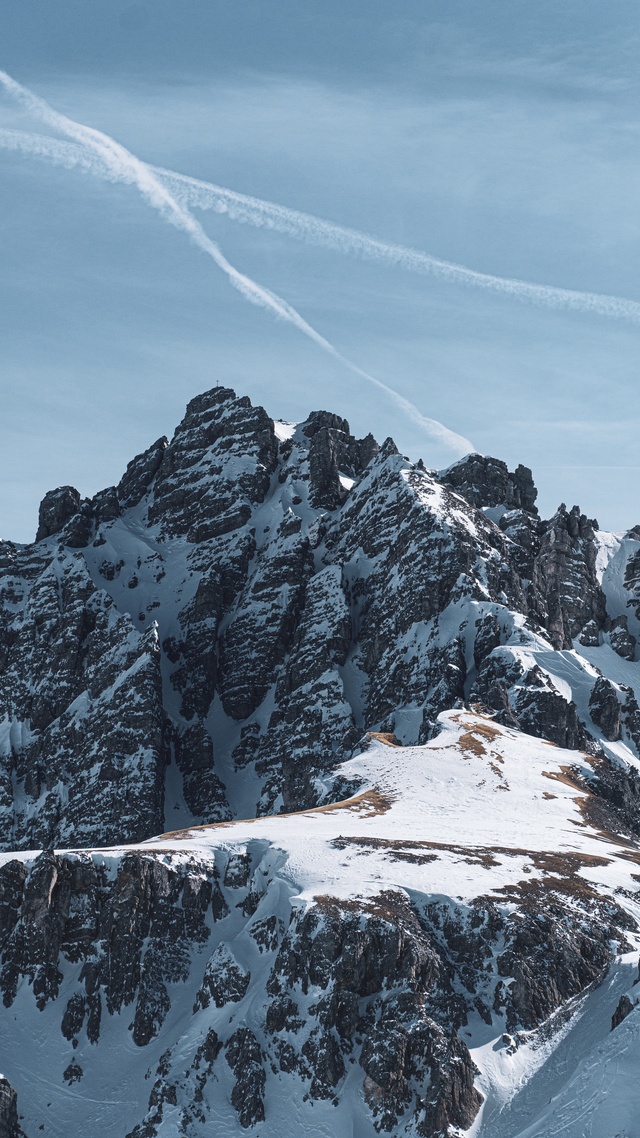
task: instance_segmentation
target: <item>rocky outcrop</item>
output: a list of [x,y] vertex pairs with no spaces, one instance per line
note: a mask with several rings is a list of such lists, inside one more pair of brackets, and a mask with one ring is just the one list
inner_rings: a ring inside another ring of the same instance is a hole
[[151,486],[159,470],[168,442],[167,438],[163,436],[145,451],[131,460],[116,489],[117,499],[122,508],[129,508],[138,505]]
[[589,710],[592,720],[602,731],[607,740],[614,741],[620,737],[622,711],[622,707],[612,683],[604,677],[599,676],[590,695]]
[[611,1030],[614,1031],[634,1009],[634,1005],[628,995],[624,994],[620,998],[611,1019]]
[[624,614],[615,618],[610,624],[610,629],[608,637],[610,645],[617,654],[623,658],[629,660],[634,660],[636,649],[636,638],[629,632],[628,625],[628,619]]
[[[205,1124],[208,1117],[209,1086],[224,1078],[224,1066],[233,1073],[228,1098],[242,1129],[253,1127],[265,1118],[267,1080],[280,1071],[301,1081],[301,1093],[339,1103],[349,1067],[356,1061],[362,1072],[361,1092],[375,1132],[415,1132],[429,1138],[471,1125],[482,1100],[474,1085],[475,1071],[459,1030],[479,1007],[484,1018],[504,1020],[511,1031],[537,1026],[566,1001],[598,979],[610,958],[610,925],[556,901],[542,924],[529,902],[507,917],[495,903],[463,913],[433,903],[420,915],[401,894],[388,894],[371,906],[343,905],[331,898],[320,899],[316,905],[291,915],[289,926],[266,940],[259,931],[270,920],[250,915],[256,953],[271,953],[272,964],[266,985],[266,1014],[259,1033],[241,1020],[246,984],[236,985],[240,972],[226,949],[225,964],[204,970],[223,985],[214,1005],[225,1010],[226,1036],[209,1026],[185,1073],[185,1045],[166,1053],[158,1069],[147,1117],[130,1134],[152,1138],[170,1106]],[[193,1012],[204,1015],[210,1004],[197,1001]],[[504,946],[495,967],[492,963],[498,943]]]
[[580,720],[575,703],[566,699],[551,679],[535,664],[524,676],[514,690],[511,703],[515,716],[515,720],[520,729],[531,735],[545,739],[567,749],[579,749],[585,745],[587,736],[584,726]]
[[[32,547],[0,546],[0,712],[8,725],[0,772],[0,839],[9,847],[98,844],[152,836],[167,824],[231,819],[229,778],[242,771],[256,792],[240,809],[247,814],[299,809],[343,791],[331,774],[370,728],[395,733],[402,743],[425,741],[438,731],[438,713],[475,702],[511,725],[567,747],[583,747],[591,735],[640,747],[640,717],[618,689],[611,693],[589,676],[589,717],[535,658],[524,660],[517,649],[608,644],[627,661],[635,656],[636,639],[625,613],[608,613],[596,570],[597,524],[563,505],[549,522],[539,519],[531,471],[479,455],[469,456],[437,476],[399,455],[393,442],[354,438],[344,418],[315,410],[299,428],[279,432],[265,410],[219,386],[191,401],[170,443],[162,437],[130,463],[120,482],[85,501],[69,486],[48,494],[41,508],[39,543]],[[635,545],[631,537],[625,571],[632,610]]]
[[563,503],[554,517],[545,525],[534,570],[534,584],[544,612],[544,624],[555,648],[571,648],[573,639],[592,620],[599,629],[604,625],[606,614],[606,603],[596,572],[596,549],[595,534],[598,522],[588,519],[576,505],[568,512]]
[[18,1123],[17,1095],[14,1089],[6,1078],[0,1075],[0,1138],[27,1138]]
[[530,469],[520,464],[514,472],[509,472],[506,464],[498,459],[475,453],[465,457],[439,474],[440,480],[463,497],[472,505],[479,508],[503,506],[507,511],[522,510],[531,513],[537,513],[535,505],[537,494]]
[[90,1043],[98,1043],[103,1016],[118,1014],[123,1007],[133,1005],[132,1040],[142,1047],[157,1034],[171,1005],[167,985],[188,979],[192,947],[205,943],[210,936],[209,921],[221,918],[227,911],[220,892],[215,865],[172,865],[164,859],[130,853],[121,859],[115,880],[110,882],[102,862],[84,854],[60,856],[43,852],[27,871],[20,861],[7,862],[0,870],[0,897],[2,929],[0,986],[5,1006],[12,1007],[21,978],[27,978],[39,1009],[59,997],[63,966],[74,965],[75,981],[66,992],[67,1004],[60,1021],[63,1036],[75,1045],[83,1032]]
[[184,418],[166,449],[153,484],[154,492],[148,515],[151,523],[159,523],[166,534],[184,536],[193,543],[202,542],[240,528],[249,521],[253,506],[264,499],[276,464],[277,444],[272,421],[262,407],[253,408],[248,398],[237,398],[230,389],[216,388],[190,401]]
[[[140,635],[127,614],[120,614],[107,593],[94,587],[83,557],[58,546],[52,559],[35,559],[16,548],[7,565],[5,607],[0,610],[0,638],[4,644],[4,667],[0,675],[0,698],[9,727],[9,752],[5,758],[5,792],[0,823],[3,841],[13,847],[36,848],[53,844],[81,845],[96,841],[138,840],[162,826],[163,807],[164,742],[159,643],[154,627]],[[18,610],[10,597],[21,596],[21,606]]]
[[378,451],[378,445],[370,434],[361,440],[355,439],[350,433],[348,421],[336,415],[325,411],[313,411],[301,429],[303,435],[310,439],[309,458],[310,500],[313,507],[334,510],[346,500],[349,491],[341,481],[341,475],[354,479],[361,475],[368,464]]
[[442,482],[451,487],[473,505],[484,510],[494,519],[513,544],[512,560],[525,584],[528,612],[549,631],[554,648],[567,648],[586,626],[599,630],[606,624],[606,605],[595,567],[597,549],[595,537],[597,522],[589,520],[576,505],[568,512],[564,503],[549,522],[539,520],[535,503],[537,495],[530,469],[520,466],[511,474],[504,463],[494,458],[474,454],[466,457],[439,475]]
[[237,1112],[240,1125],[245,1129],[263,1121],[265,1117],[264,1096],[266,1076],[262,1061],[262,1054],[260,1046],[253,1032],[244,1026],[235,1031],[228,1041],[225,1048],[225,1058],[235,1077],[236,1081],[231,1093],[231,1102]]
[[47,493],[41,503],[39,510],[39,522],[36,537],[36,542],[60,533],[65,526],[80,508],[81,500],[80,495],[74,487],[68,486],[63,486]]
[[[322,896],[299,903],[289,876],[280,872],[287,855],[260,839],[231,849],[223,844],[207,853],[130,850],[117,855],[44,852],[34,859],[9,861],[0,868],[0,988],[7,1014],[39,1014],[60,1026],[60,1078],[65,1085],[81,1084],[104,1046],[126,1052],[132,1065],[140,1052],[138,1097],[148,1098],[148,1111],[131,1120],[130,1138],[154,1138],[171,1124],[205,1133],[216,1118],[231,1132],[260,1126],[280,1094],[282,1077],[295,1101],[329,1102],[350,1112],[355,1096],[374,1133],[452,1135],[472,1125],[482,1100],[465,1038],[466,1026],[478,1015],[500,1035],[508,1030],[514,1049],[520,1033],[533,1031],[603,976],[615,953],[629,949],[623,934],[632,921],[614,902],[568,880],[529,880],[469,904],[393,889],[365,901]],[[341,851],[358,840],[344,837],[333,843]]]

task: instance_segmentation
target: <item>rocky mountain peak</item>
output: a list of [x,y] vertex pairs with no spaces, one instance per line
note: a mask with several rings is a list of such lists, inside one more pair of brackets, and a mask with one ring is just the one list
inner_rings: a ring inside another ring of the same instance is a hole
[[37,542],[61,532],[67,523],[78,512],[81,502],[81,496],[75,488],[67,485],[48,492],[43,499],[39,508],[39,522],[36,537]]
[[[138,505],[142,498],[149,490],[158,471],[166,449],[169,444],[166,436],[162,436],[148,448],[129,462],[126,470],[116,488],[116,495],[119,506],[125,509]],[[98,520],[110,520],[102,517]]]
[[[300,425],[280,423],[229,388],[219,386],[193,399],[170,441],[162,437],[130,462],[120,481],[88,500],[68,486],[44,496],[34,545],[0,544],[0,845],[0,985],[11,1030],[55,1040],[48,1073],[32,1085],[14,1065],[21,1106],[39,1131],[54,1099],[71,1132],[95,1133],[95,1108],[107,1112],[113,1138],[157,1138],[168,1132],[202,1138],[214,1123],[229,1134],[290,1135],[290,1119],[275,1103],[294,1101],[296,1117],[328,1134],[354,1122],[367,1132],[447,1138],[494,1116],[496,1063],[513,1094],[573,1012],[640,937],[633,869],[640,832],[640,684],[636,677],[640,613],[640,530],[606,535],[576,507],[541,519],[530,470],[475,453],[439,474],[399,454],[392,439],[357,438],[342,416],[316,410]],[[635,1023],[632,998],[599,1017],[620,1038]],[[128,1055],[118,1099],[104,1086],[105,1055]],[[14,1091],[0,1082],[0,1125],[17,1126]]]
[[[475,699],[508,722],[554,738],[585,738],[592,728],[535,668],[526,669],[507,646],[527,626],[556,648],[568,648],[579,634],[597,644],[604,635],[621,657],[633,658],[636,642],[621,612],[609,617],[597,569],[597,524],[563,505],[549,522],[539,520],[531,471],[480,455],[469,456],[437,476],[400,455],[392,440],[357,439],[342,416],[316,410],[298,427],[281,428],[261,408],[223,386],[192,399],[170,442],[162,437],[129,464],[119,484],[85,501],[69,486],[45,496],[39,526],[59,547],[29,546],[7,559],[2,660],[6,713],[14,724],[5,781],[5,841],[53,843],[81,828],[89,840],[152,833],[171,809],[185,819],[230,818],[234,812],[300,808],[317,800],[319,780],[350,754],[365,729],[389,729],[407,744],[432,737],[440,712]],[[101,812],[82,816],[85,786],[81,759],[100,739],[103,759],[92,775],[104,789]],[[228,773],[249,768],[254,772],[256,797],[242,805]],[[125,827],[117,802],[126,788],[132,804]],[[128,788],[134,754],[141,795]],[[551,723],[552,706],[568,728]]]
[[475,453],[466,456],[439,474],[440,480],[460,494],[474,506],[478,508],[504,506],[508,510],[521,509],[530,513],[537,513],[535,505],[537,490],[534,485],[531,469],[519,464],[513,472],[509,472],[506,463],[498,459]]
[[598,546],[596,536],[598,526],[596,521],[589,519],[574,505],[569,512],[563,502],[556,513],[542,528],[539,550],[534,571],[534,580],[546,610],[545,623],[555,647],[570,648],[573,640],[591,620],[601,629],[606,621],[606,601],[598,576],[596,565]]
[[247,397],[238,398],[230,388],[214,388],[189,402],[185,416],[165,451],[153,485],[153,501],[148,509],[151,525],[159,521],[165,534],[186,536],[189,541],[196,542],[219,536],[240,527],[249,520],[252,508],[264,499],[276,464],[277,444],[273,422],[262,407],[253,407]]

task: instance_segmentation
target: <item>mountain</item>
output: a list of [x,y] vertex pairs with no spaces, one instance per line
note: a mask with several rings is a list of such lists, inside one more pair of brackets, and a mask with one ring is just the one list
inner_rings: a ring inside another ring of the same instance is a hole
[[160,439],[130,463],[119,483],[86,500],[67,485],[44,496],[34,544],[0,543],[0,977],[4,1025],[0,1043],[0,1136],[94,1134],[126,1138],[256,1133],[260,1138],[389,1134],[494,1138],[631,1134],[637,1114],[633,1052],[639,940],[640,736],[640,529],[609,535],[574,507],[542,520],[530,470],[475,454],[438,473],[404,459],[390,439],[355,438],[344,418],[320,410],[298,425],[274,422],[264,409],[220,386],[192,400],[171,441]]

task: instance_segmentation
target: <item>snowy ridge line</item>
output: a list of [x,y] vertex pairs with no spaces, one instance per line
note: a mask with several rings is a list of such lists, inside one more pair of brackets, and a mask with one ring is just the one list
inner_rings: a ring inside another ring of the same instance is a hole
[[[0,85],[9,96],[46,124],[85,146],[108,170],[108,180],[135,185],[146,202],[170,224],[185,233],[195,245],[208,255],[225,274],[232,286],[251,303],[263,308],[295,327],[314,343],[356,375],[382,391],[430,437],[449,447],[458,457],[476,450],[472,443],[437,420],[427,417],[411,402],[394,389],[355,364],[342,354],[285,300],[239,271],[228,261],[217,243],[212,240],[185,206],[181,205],[147,165],[109,136],[57,112],[42,99],[0,70]],[[85,169],[94,172],[90,162]]]
[[[345,254],[354,253],[365,259],[397,266],[408,271],[438,277],[453,283],[512,296],[521,301],[551,308],[594,313],[601,316],[640,324],[640,303],[623,297],[570,289],[486,273],[435,256],[412,247],[385,241],[364,232],[266,200],[242,193],[162,167],[149,165],[150,169],[160,182],[185,206],[225,214],[232,220],[259,228],[269,228],[313,245],[329,248]],[[107,166],[100,172],[82,146],[53,139],[34,133],[3,129],[0,133],[0,147],[47,158],[70,169],[77,167],[108,180],[110,172]]]

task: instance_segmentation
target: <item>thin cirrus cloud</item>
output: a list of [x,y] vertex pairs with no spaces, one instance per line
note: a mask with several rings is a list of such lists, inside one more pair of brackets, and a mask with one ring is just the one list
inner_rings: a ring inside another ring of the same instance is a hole
[[[0,85],[7,95],[48,126],[72,139],[85,152],[84,169],[113,181],[135,185],[145,201],[171,225],[185,233],[193,243],[214,260],[233,286],[250,302],[266,309],[278,318],[290,323],[322,349],[357,375],[387,394],[406,415],[429,436],[438,440],[459,457],[475,449],[471,441],[453,431],[437,420],[427,417],[412,403],[395,390],[357,366],[344,356],[285,300],[240,272],[227,260],[219,246],[207,234],[185,205],[171,191],[154,170],[109,136],[95,129],[79,123],[56,111],[45,101],[0,69]],[[72,157],[68,143],[61,157],[64,165],[68,165]],[[46,140],[50,145],[46,156],[57,159],[52,140]],[[4,132],[8,137],[20,132]]]
[[[447,261],[411,247],[383,241],[369,234],[302,212],[157,166],[145,167],[184,209],[212,210],[240,223],[284,233],[304,242],[382,263],[393,265],[408,271],[440,278],[452,283],[505,295],[522,302],[559,310],[570,310],[640,324],[640,303],[623,297],[569,289],[481,272],[460,264]],[[33,133],[5,129],[0,131],[0,147],[20,151],[48,159],[68,168],[76,167],[106,179],[123,180],[107,162],[101,163],[82,146]]]

